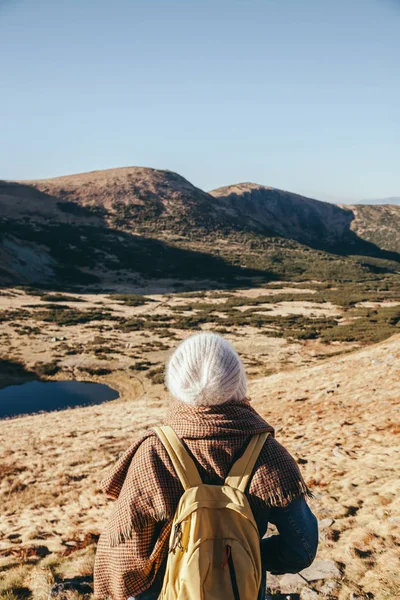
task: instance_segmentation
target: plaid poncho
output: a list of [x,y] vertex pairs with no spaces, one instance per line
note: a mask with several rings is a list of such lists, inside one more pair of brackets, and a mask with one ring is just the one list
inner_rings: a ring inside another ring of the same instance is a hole
[[[153,581],[160,565],[167,556],[169,536],[173,517],[183,490],[167,453],[155,433],[150,430],[123,454],[102,484],[104,492],[116,501],[112,514],[98,544],[95,568],[95,597],[101,599],[125,600],[149,588]],[[271,433],[267,440],[256,464],[247,495],[262,537],[267,528],[269,507],[285,506],[298,496],[310,493],[293,458],[274,438],[274,430],[246,401],[230,402],[216,406],[195,408],[182,404],[173,404],[166,421],[183,441],[195,460],[204,483],[222,484],[233,463],[245,449],[246,443],[253,434],[267,431]]]

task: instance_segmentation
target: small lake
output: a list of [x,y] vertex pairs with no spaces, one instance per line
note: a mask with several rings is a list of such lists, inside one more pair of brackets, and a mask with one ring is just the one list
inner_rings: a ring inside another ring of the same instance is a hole
[[96,405],[118,398],[119,393],[106,385],[88,382],[70,381],[53,381],[47,382],[34,381],[19,385],[13,385],[0,389],[0,418],[35,413],[42,411],[51,411],[81,406]]

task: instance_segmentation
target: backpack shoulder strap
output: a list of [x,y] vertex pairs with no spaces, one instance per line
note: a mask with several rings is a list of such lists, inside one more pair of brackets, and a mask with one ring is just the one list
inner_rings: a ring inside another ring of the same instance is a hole
[[174,430],[169,426],[162,426],[153,428],[166,450],[169,456],[182,485],[185,490],[201,485],[202,481],[194,462],[187,452]]
[[233,488],[238,489],[244,493],[250,480],[255,465],[266,440],[270,434],[269,432],[262,432],[264,433],[254,435],[251,439],[244,453],[233,465],[225,481],[225,484]]

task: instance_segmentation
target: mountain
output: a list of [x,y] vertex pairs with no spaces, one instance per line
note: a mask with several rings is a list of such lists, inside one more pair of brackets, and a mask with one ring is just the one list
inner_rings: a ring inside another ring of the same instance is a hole
[[256,230],[278,234],[286,238],[338,252],[350,252],[370,254],[374,250],[363,242],[369,242],[376,245],[379,249],[400,252],[400,207],[387,204],[382,206],[333,204],[312,199],[292,193],[251,183],[242,183],[209,192],[236,212],[240,219],[249,224]]
[[256,231],[278,235],[307,244],[314,244],[332,246],[345,240],[352,218],[352,213],[333,204],[312,199],[288,192],[251,183],[243,183],[221,188],[209,192],[220,201],[227,211],[234,211],[238,218]]
[[400,205],[400,197],[387,197],[389,198],[373,199],[365,199],[360,201],[360,204],[373,204],[384,205],[389,204]]
[[252,183],[242,183],[205,193],[176,173],[140,167],[128,167],[34,181],[0,182],[0,281],[6,285],[11,283],[53,285],[139,286],[149,280],[169,281],[171,286],[230,284],[239,281],[321,277],[328,278],[346,277],[353,279],[370,277],[371,273],[397,271],[400,258],[400,206],[335,205]]

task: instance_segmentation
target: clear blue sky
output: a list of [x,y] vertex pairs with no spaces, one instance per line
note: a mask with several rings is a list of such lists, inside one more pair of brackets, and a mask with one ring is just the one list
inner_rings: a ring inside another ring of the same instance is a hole
[[41,178],[120,166],[138,165],[175,170],[205,190],[241,181],[252,181],[332,201],[353,201],[357,199],[400,195],[400,0],[64,0],[0,0],[0,56],[1,72],[0,117],[0,179]]

